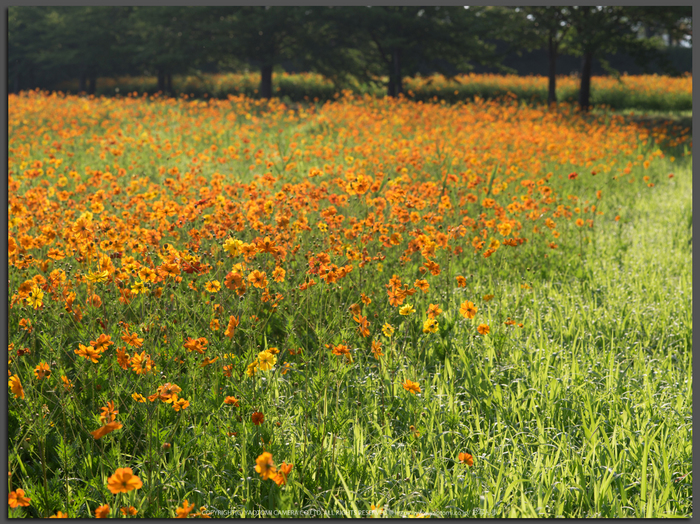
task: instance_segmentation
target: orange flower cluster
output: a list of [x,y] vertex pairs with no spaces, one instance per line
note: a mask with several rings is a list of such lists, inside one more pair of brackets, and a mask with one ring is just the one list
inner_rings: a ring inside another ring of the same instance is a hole
[[293,464],[288,464],[284,461],[280,466],[278,470],[275,466],[271,453],[267,452],[263,452],[256,460],[256,464],[255,471],[260,475],[263,480],[271,479],[279,486],[285,485],[289,474],[293,468]]

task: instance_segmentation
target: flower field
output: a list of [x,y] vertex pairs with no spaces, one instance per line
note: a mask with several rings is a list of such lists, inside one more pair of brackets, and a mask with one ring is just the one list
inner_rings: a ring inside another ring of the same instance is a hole
[[263,101],[239,95],[201,100],[152,96],[84,97],[34,91],[9,96],[8,232],[9,282],[8,413],[9,516],[129,517],[316,516],[654,517],[692,514],[692,142],[689,130],[668,120],[642,124],[612,113],[585,116],[564,103],[553,110],[511,99],[445,103],[346,95],[322,104],[288,106],[278,99]]
[[[404,87],[407,98],[418,101],[433,101],[434,97],[450,102],[479,98],[490,99],[512,97],[531,103],[547,103],[548,78],[543,76],[530,76],[479,74],[457,75],[452,81],[439,74],[426,77],[404,78]],[[619,80],[608,76],[593,76],[592,81],[592,101],[594,105],[617,109],[672,111],[692,111],[692,79],[689,75],[676,78],[654,75],[630,75],[622,74]],[[174,91],[198,98],[210,97],[226,98],[230,95],[258,96],[260,76],[257,72],[173,77]],[[309,73],[290,74],[286,72],[274,75],[273,84],[275,96],[293,101],[334,100],[340,96],[334,84],[320,75]],[[111,96],[121,93],[154,94],[158,91],[156,77],[122,77],[117,79],[101,78],[97,81],[97,94]],[[577,101],[580,80],[573,76],[563,75],[557,77],[557,96],[559,101],[573,104]],[[356,84],[349,87],[354,94],[370,94],[376,97],[384,96],[385,88]],[[77,93],[78,83],[72,82],[60,86],[65,90]]]

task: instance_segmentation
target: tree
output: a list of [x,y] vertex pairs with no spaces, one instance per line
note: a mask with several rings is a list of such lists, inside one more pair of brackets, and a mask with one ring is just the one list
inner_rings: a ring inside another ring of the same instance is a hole
[[131,65],[131,57],[126,51],[126,33],[131,7],[100,6],[88,7],[55,7],[48,15],[51,22],[51,29],[44,40],[43,53],[52,64],[62,68],[73,77],[78,77],[80,82],[80,90],[93,94],[96,88],[96,78],[101,75],[116,75],[128,71]]
[[[646,60],[659,56],[657,42],[640,37],[640,30],[644,21],[649,19],[654,12],[642,7],[600,6],[575,6],[568,8],[568,18],[573,30],[571,50],[582,57],[579,103],[581,110],[586,111],[590,108],[590,88],[592,61],[594,57],[604,54],[621,50],[629,52],[639,61]],[[603,60],[603,66],[611,70],[607,63]]]
[[545,7],[529,7],[519,8],[529,22],[524,29],[524,33],[531,43],[530,47],[536,48],[547,47],[549,64],[548,73],[548,104],[556,103],[556,60],[571,26],[568,17],[568,7],[547,6]]
[[200,65],[208,61],[215,52],[214,33],[211,26],[213,14],[210,7],[136,7],[132,13],[130,35],[132,36],[129,48],[138,67],[156,73],[158,81],[158,90],[164,93],[172,93],[172,75],[177,74],[184,74],[194,71]]
[[[375,6],[371,7],[348,7],[332,8],[333,14],[328,15],[329,25],[327,29],[333,36],[334,46],[326,46],[326,55],[340,50],[347,60],[344,67],[361,81],[384,84],[390,97],[395,97],[403,92],[403,77],[405,73],[413,74],[420,65],[427,65],[452,77],[457,70],[469,70],[469,60],[487,63],[495,60],[494,45],[486,42],[484,36],[494,33],[493,17],[489,17],[489,8],[394,6]],[[327,64],[333,61],[325,59],[320,62]]]
[[23,87],[35,87],[34,81],[38,79],[36,74],[42,37],[46,27],[45,19],[46,13],[45,9],[34,7],[8,7],[8,89],[18,93]]
[[216,42],[222,53],[239,57],[259,67],[261,72],[260,95],[264,98],[272,98],[272,78],[274,66],[286,60],[293,59],[301,52],[300,42],[306,29],[305,8],[295,7],[286,7],[256,6],[251,7],[219,8],[215,11],[222,23],[216,25]]

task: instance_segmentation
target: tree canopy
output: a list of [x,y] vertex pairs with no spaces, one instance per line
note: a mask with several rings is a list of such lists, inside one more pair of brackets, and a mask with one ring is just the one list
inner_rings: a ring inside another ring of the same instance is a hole
[[[665,45],[692,42],[692,9],[688,7],[624,7],[620,6],[538,7],[388,6],[318,7],[247,6],[243,7],[157,7],[133,6],[35,7],[15,6],[8,9],[8,88],[13,91],[35,87],[52,88],[65,80],[79,80],[80,91],[95,92],[96,78],[148,74],[157,76],[159,90],[172,93],[172,75],[254,68],[261,70],[260,96],[271,98],[273,69],[284,64],[302,70],[319,72],[340,86],[352,81],[384,84],[388,96],[399,96],[403,91],[403,78],[427,71],[452,75],[468,71],[478,64],[501,67],[504,55],[523,50],[548,49],[551,103],[556,101],[556,59],[562,52],[582,57],[580,107],[588,108],[590,95],[590,72],[593,58],[606,65],[605,54],[621,50],[643,63],[661,56],[656,50]],[[670,72],[668,61],[661,64]]]

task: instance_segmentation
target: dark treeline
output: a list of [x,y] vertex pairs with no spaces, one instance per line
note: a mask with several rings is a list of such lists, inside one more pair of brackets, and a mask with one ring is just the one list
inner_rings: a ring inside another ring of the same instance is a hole
[[[156,75],[160,92],[172,93],[172,75],[234,71],[252,67],[259,69],[261,76],[259,94],[271,98],[273,69],[281,65],[296,71],[315,71],[332,80],[340,89],[351,79],[367,83],[381,83],[390,97],[403,93],[402,78],[419,73],[440,72],[449,76],[470,71],[541,72],[549,76],[549,100],[556,103],[556,73],[570,73],[574,63],[581,76],[579,103],[584,110],[590,106],[590,78],[597,68],[615,74],[619,71],[680,73],[690,69],[683,65],[681,41],[690,42],[692,31],[692,7],[439,7],[400,6],[335,7],[88,7],[10,7],[8,13],[8,89],[12,92],[34,88],[52,89],[63,81],[78,79],[80,91],[94,94],[98,77]],[[561,71],[562,57],[569,61]]]

